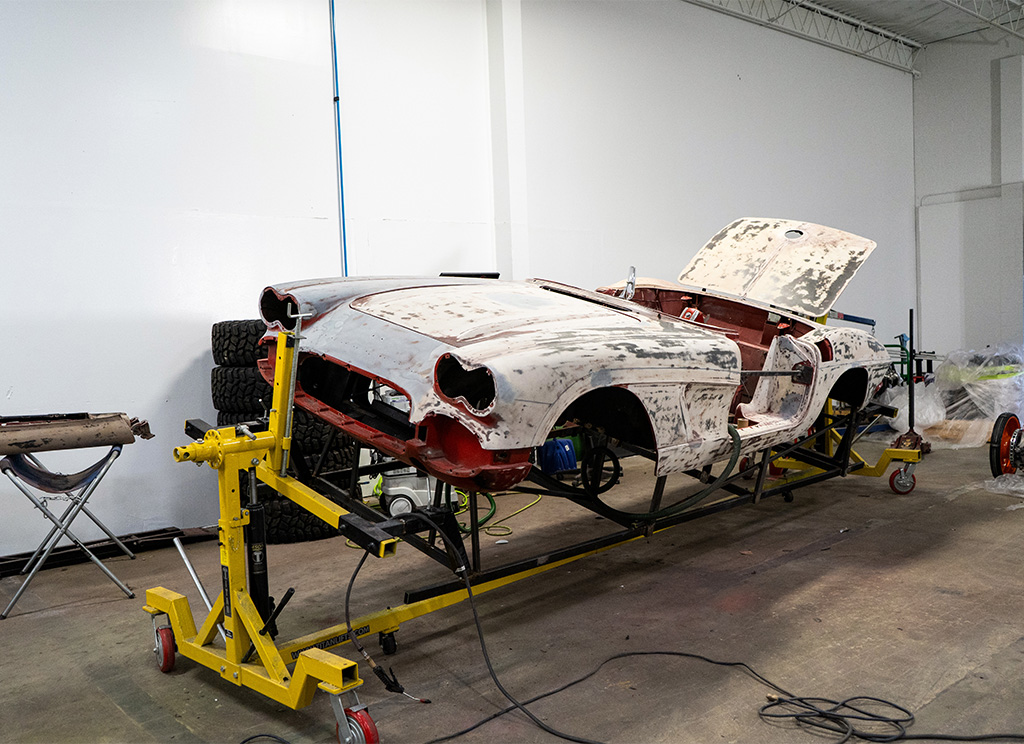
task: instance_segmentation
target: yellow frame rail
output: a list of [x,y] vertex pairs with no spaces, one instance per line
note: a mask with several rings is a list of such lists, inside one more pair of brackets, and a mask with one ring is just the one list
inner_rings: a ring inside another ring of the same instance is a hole
[[[877,461],[872,465],[854,450],[850,450],[850,460],[862,466],[850,471],[851,475],[870,477],[880,477],[885,475],[890,464],[894,462],[903,463],[904,470],[908,476],[923,457],[919,449],[886,448]],[[777,467],[801,472],[775,482],[795,483],[815,473],[824,472],[819,468],[792,458],[780,458],[771,463]],[[826,440],[827,453],[830,457],[835,454],[836,448],[842,437],[840,433],[831,429]],[[831,399],[828,403],[828,413],[833,414]]]

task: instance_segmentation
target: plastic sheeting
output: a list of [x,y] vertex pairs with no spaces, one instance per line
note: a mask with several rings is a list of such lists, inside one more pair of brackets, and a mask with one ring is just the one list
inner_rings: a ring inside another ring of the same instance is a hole
[[[944,421],[948,416],[941,396],[935,384],[919,382],[914,384],[915,408],[915,430],[920,431]],[[898,408],[897,417],[885,419],[889,426],[901,435],[909,430],[909,386],[902,386],[889,389],[882,394],[882,403]]]
[[[1013,412],[1020,416],[1024,410],[1024,348],[1019,346],[999,345],[979,351],[961,350],[950,353],[935,371],[935,384],[926,386],[925,390],[932,390],[932,397],[937,396],[945,411],[944,420],[932,421],[918,413],[915,427],[934,446],[941,448],[981,447],[988,442],[995,418],[1004,411]],[[928,411],[933,401],[925,396],[924,410]],[[906,400],[906,388],[902,388],[904,405]],[[921,385],[915,387],[916,394]],[[918,411],[923,409],[919,402]]]
[[994,419],[1001,413],[1007,411],[1020,415],[1024,412],[1024,347],[1002,345],[988,348],[981,351],[957,351],[950,353],[936,371],[936,383],[942,395],[948,418],[961,420]]
[[985,489],[993,493],[1008,495],[1024,499],[1024,477],[1020,474],[1004,474],[993,479],[985,480],[984,485]]
[[947,419],[921,431],[922,436],[931,444],[933,449],[956,449],[980,447],[988,443],[992,428],[993,422],[987,419],[967,420]]

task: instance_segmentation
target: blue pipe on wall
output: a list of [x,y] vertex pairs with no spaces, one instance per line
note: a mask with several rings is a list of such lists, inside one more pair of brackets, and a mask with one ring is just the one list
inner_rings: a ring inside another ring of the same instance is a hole
[[348,277],[347,236],[346,230],[345,211],[344,184],[342,158],[341,123],[337,51],[337,44],[335,30],[335,15],[334,0],[329,0],[330,10],[331,39],[334,91],[334,103],[336,138],[336,149],[338,176],[338,190],[340,231],[342,266],[343,276]]

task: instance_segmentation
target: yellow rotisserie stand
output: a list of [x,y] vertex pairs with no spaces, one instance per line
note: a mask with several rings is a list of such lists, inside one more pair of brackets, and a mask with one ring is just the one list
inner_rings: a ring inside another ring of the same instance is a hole
[[[359,543],[361,548],[378,557],[394,556],[399,541],[367,522],[364,527],[350,527],[359,520],[357,516],[285,473],[291,447],[288,416],[293,402],[293,368],[297,358],[295,335],[281,332],[277,339],[273,399],[268,431],[252,433],[243,426],[208,430],[202,439],[174,450],[176,462],[205,462],[218,473],[220,519],[218,527],[223,588],[198,629],[187,597],[163,587],[147,589],[145,610],[153,617],[155,650],[161,671],[173,670],[175,652],[219,673],[227,682],[252,689],[295,710],[309,704],[317,687],[330,695],[342,744],[372,744],[380,740],[366,707],[360,704],[354,690],[362,684],[356,663],[326,651],[350,641],[349,626],[343,623],[278,643],[262,632],[273,621],[257,609],[247,555],[246,527],[250,522],[250,505],[242,505],[239,473],[245,471]],[[351,620],[357,638],[376,633],[392,637],[403,623],[466,600],[469,594],[460,580],[455,587]],[[473,592],[478,595],[641,537],[638,530],[558,557],[552,556],[474,583]]]
[[[291,443],[288,434],[292,372],[296,347],[294,335],[283,333],[278,337],[272,410],[269,419],[269,431],[238,433],[235,427],[209,430],[202,440],[173,450],[176,462],[206,462],[218,472],[220,518],[218,528],[223,589],[198,629],[186,596],[162,587],[147,589],[145,611],[153,616],[158,663],[164,672],[173,668],[175,651],[215,671],[232,684],[251,688],[294,710],[309,704],[317,687],[330,695],[342,742],[376,742],[376,730],[364,707],[359,705],[354,690],[362,684],[356,663],[316,647],[319,634],[278,646],[265,631],[268,619],[260,616],[250,592],[245,527],[249,524],[250,511],[241,504],[239,471],[254,471],[257,478],[335,527],[347,511],[284,473]],[[381,557],[393,554],[398,540],[382,540],[375,551]],[[339,636],[339,627],[325,632]],[[223,647],[214,641],[221,635]]]

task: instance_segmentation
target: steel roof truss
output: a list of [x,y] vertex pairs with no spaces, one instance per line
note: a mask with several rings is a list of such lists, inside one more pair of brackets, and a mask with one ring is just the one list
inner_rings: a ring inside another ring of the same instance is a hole
[[[690,3],[708,8],[873,61],[907,72],[916,73],[913,67],[914,56],[922,47],[914,41],[805,0],[685,0]],[[952,5],[1015,5],[1019,16],[1020,5],[1006,0],[1002,2],[975,0],[942,0]]]
[[1024,7],[1019,0],[940,0],[944,4],[957,9],[1004,32],[1024,40]]

